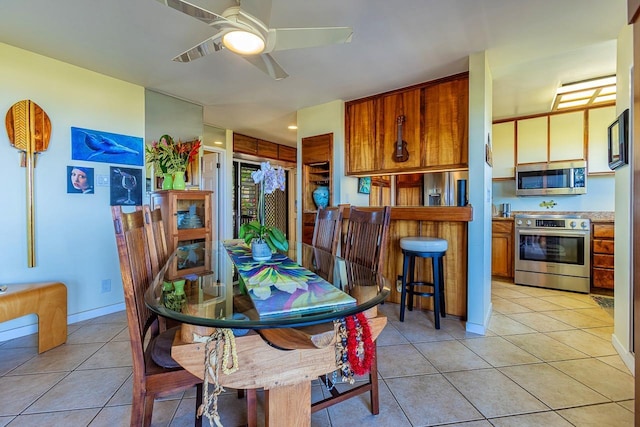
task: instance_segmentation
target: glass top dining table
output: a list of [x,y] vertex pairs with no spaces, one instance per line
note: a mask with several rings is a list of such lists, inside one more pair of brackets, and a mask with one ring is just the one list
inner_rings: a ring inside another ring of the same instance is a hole
[[[291,242],[287,254],[275,254],[270,261],[254,261],[245,253],[248,249],[241,240],[227,241],[202,242],[178,247],[155,277],[145,296],[145,302],[148,308],[159,315],[193,325],[217,328],[232,328],[236,334],[251,329],[284,328],[302,327],[331,321],[365,311],[383,302],[389,294],[389,281],[381,274],[304,243]],[[273,310],[274,303],[279,308]]]

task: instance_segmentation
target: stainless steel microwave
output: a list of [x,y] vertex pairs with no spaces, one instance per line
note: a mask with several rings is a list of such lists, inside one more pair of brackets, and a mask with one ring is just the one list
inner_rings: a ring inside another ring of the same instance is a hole
[[587,187],[586,183],[587,167],[586,161],[573,161],[569,162],[560,162],[542,163],[523,165],[516,167],[516,196],[543,195],[563,195],[586,194]]

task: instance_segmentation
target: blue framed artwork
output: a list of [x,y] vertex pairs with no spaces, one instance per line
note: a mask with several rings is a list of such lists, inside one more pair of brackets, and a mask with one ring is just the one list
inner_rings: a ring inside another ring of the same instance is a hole
[[113,163],[140,166],[144,166],[144,145],[143,138],[81,128],[71,127],[71,150],[72,160],[89,161],[107,163]]
[[371,188],[371,177],[364,177],[358,179],[358,193],[366,194],[370,194]]

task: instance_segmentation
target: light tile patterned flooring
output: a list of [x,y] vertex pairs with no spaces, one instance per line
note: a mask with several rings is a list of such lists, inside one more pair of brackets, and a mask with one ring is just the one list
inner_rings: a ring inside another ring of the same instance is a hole
[[[493,281],[493,313],[488,333],[484,336],[466,333],[462,322],[450,317],[442,320],[442,330],[436,331],[432,324],[432,312],[408,311],[404,323],[398,322],[398,305],[389,303],[379,307],[390,321],[378,340],[381,412],[377,417],[369,413],[368,395],[360,396],[313,415],[313,426],[411,426],[450,425],[474,427],[487,426],[633,426],[633,378],[611,345],[613,319],[588,296],[521,286]],[[103,426],[129,425],[131,390],[131,362],[125,314],[121,312],[69,326],[69,337],[65,345],[38,356],[35,334],[0,344],[0,425]],[[193,391],[155,402],[153,422],[155,426],[193,425],[194,395]],[[220,399],[224,426],[232,426],[245,423],[245,403],[229,389]],[[317,383],[312,391],[316,398],[327,391]]]

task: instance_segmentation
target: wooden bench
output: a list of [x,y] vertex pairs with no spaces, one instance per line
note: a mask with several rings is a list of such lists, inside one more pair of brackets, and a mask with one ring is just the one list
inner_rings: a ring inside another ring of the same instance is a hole
[[41,283],[8,284],[8,290],[0,295],[0,323],[30,314],[36,314],[38,318],[38,352],[42,353],[66,342],[67,334],[67,288],[62,282],[45,282]]

